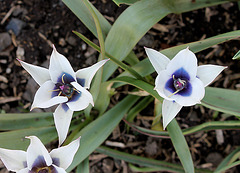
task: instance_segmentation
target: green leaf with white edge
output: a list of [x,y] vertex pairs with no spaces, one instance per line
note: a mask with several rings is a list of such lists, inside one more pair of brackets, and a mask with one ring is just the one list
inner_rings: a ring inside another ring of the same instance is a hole
[[73,161],[69,168],[66,170],[69,172],[79,164],[88,156],[108,137],[130,108],[138,101],[139,97],[137,96],[130,95],[128,96],[127,96],[121,101],[111,109],[98,118],[94,121],[85,127],[77,134],[75,138],[77,138],[81,135],[81,145],[78,151],[75,156]]
[[217,171],[214,171],[214,173],[222,173],[228,170],[229,169],[234,167],[240,165],[240,161],[235,161],[237,162],[234,162],[228,165]]
[[216,88],[210,87],[206,87],[206,91],[205,96],[201,102],[202,105],[211,109],[216,110],[222,112],[240,117],[240,109],[239,105],[240,101],[240,91],[232,90],[228,89]]
[[110,147],[101,146],[96,149],[97,152],[107,155],[116,159],[123,160],[129,163],[137,164],[137,165],[149,167],[160,168],[162,171],[179,172],[183,173],[184,171],[181,165],[169,163],[168,162],[156,160],[144,157],[134,155],[112,149],[108,148]]
[[[160,51],[162,53],[168,57],[170,59],[171,59],[181,50],[187,48],[185,47],[189,47],[192,52],[196,53],[206,49],[218,44],[228,41],[235,38],[238,38],[240,34],[240,30],[238,30],[236,31],[229,32],[212,37],[199,41],[189,43],[176,46]],[[146,76],[154,72],[155,71],[152,65],[149,60],[149,58],[145,58],[145,59],[141,61],[137,64],[132,67],[135,71],[136,71],[142,76]],[[131,76],[128,72],[124,72],[119,76]]]
[[7,132],[1,132],[0,135],[0,147],[2,148],[20,150],[26,150],[29,144],[29,139],[25,139],[26,136],[32,136],[32,135],[36,136],[41,140],[43,144],[45,144],[49,143],[57,138],[57,133],[55,127],[42,127],[40,128],[32,128],[17,130],[15,130]]
[[90,172],[89,167],[89,158],[87,157],[86,159],[77,166],[76,173],[89,173]]
[[123,4],[131,5],[138,1],[140,0],[113,0],[114,4],[115,2],[119,7],[122,3]]
[[53,124],[54,124],[53,117],[52,113],[17,113],[13,114],[11,113],[7,113],[5,114],[0,114],[0,130],[12,130],[28,128],[33,127],[40,127],[49,126]]
[[215,171],[215,172],[220,170],[232,163],[239,158],[240,154],[240,147],[237,148],[233,151],[226,157],[224,159],[218,166]]
[[188,145],[182,132],[180,127],[175,119],[174,119],[168,124],[167,129],[170,136],[176,152],[183,166],[186,173],[191,173],[195,172],[194,169],[193,161],[189,149]]
[[234,56],[232,59],[235,60],[236,59],[240,59],[240,49]]
[[[97,38],[97,31],[94,20],[91,13],[85,5],[82,0],[63,0],[63,1],[68,7],[81,21]],[[103,34],[104,39],[111,27],[111,25],[97,9],[89,2],[92,8],[95,12],[99,20]]]
[[[229,130],[233,129],[235,130],[240,129],[240,121],[214,121],[210,122],[206,122],[199,125],[187,128],[182,130],[183,134],[184,135],[188,135],[202,131],[215,130],[219,129],[224,130],[224,129]],[[167,131],[159,131],[148,129],[132,124],[125,121],[126,123],[134,129],[143,134],[160,138],[168,138],[169,135]]]
[[[137,43],[148,30],[156,23],[160,20],[167,15],[171,13],[180,13],[196,9],[219,4],[226,2],[221,0],[211,0],[213,1],[205,0],[197,1],[193,3],[188,0],[178,0],[180,1],[172,0],[149,0],[145,1],[143,0],[135,3],[126,9],[118,18],[113,25],[109,32],[105,41],[105,47],[107,52],[121,61],[127,56]],[[113,73],[117,68],[117,64],[109,63],[104,66],[103,75],[103,80],[106,81]]]

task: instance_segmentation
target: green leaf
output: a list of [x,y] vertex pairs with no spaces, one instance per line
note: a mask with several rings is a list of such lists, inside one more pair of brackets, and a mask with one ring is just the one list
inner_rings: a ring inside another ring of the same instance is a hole
[[176,120],[174,119],[168,124],[167,129],[170,136],[176,152],[183,166],[186,173],[191,173],[195,172],[194,169],[193,161],[191,155],[190,151],[184,136],[183,135],[181,130]]
[[[187,47],[189,47],[191,51],[192,51],[195,53],[199,52],[208,48],[215,45],[228,41],[235,38],[239,37],[240,33],[240,30],[235,31],[229,32],[212,37],[208,38],[204,40],[193,42],[176,46],[160,51],[162,53],[171,59],[181,50]],[[137,64],[132,67],[135,71],[136,71],[142,76],[146,76],[154,72],[155,71],[153,67],[148,58],[145,58],[145,59],[141,61]],[[129,76],[129,74],[128,72],[124,72],[119,76]]]
[[49,126],[53,124],[54,124],[52,116],[52,113],[17,113],[13,114],[11,113],[7,113],[5,114],[0,114],[0,130],[12,130],[28,128],[33,127],[40,127]]
[[[94,20],[91,13],[85,5],[82,0],[63,0],[63,1],[74,14],[80,19],[82,23],[84,23],[87,28],[97,37],[97,31]],[[99,20],[103,34],[104,39],[105,38],[109,31],[111,27],[111,25],[103,16],[93,5],[89,3],[97,16]]]
[[154,97],[160,101],[163,101],[163,98],[159,96],[157,92],[155,91],[153,86],[150,84],[146,82],[139,80],[136,79],[131,77],[124,76],[122,77],[118,77],[111,80],[109,81],[116,82],[123,82],[134,86],[147,92]]
[[138,96],[136,96],[130,95],[126,97],[111,109],[98,118],[94,121],[81,130],[76,136],[75,138],[81,136],[81,145],[78,151],[75,156],[73,161],[71,165],[67,170],[68,172],[70,171],[84,160],[90,154],[108,137],[130,108],[136,103],[139,98]]
[[224,159],[218,166],[215,171],[216,172],[217,172],[223,169],[228,166],[228,165],[232,163],[239,158],[240,154],[240,147],[237,148],[233,151],[226,157]]
[[[233,129],[240,129],[240,121],[215,121],[211,122],[206,122],[199,125],[187,128],[182,130],[183,135],[188,135],[202,131],[214,130],[221,129],[223,130],[224,129],[228,130]],[[143,134],[160,138],[165,138],[169,136],[168,132],[164,131],[159,131],[148,129],[132,124],[125,121],[126,123],[134,129]]]
[[[188,0],[177,0],[179,1],[173,0],[143,0],[135,3],[126,9],[117,19],[109,32],[105,41],[105,47],[107,52],[116,58],[121,62],[127,56],[137,43],[150,28],[156,23],[160,20],[167,15],[171,13],[180,13],[204,7],[220,4],[227,1],[215,0],[210,1],[208,0],[203,0],[194,2],[194,3]],[[103,73],[103,80],[106,81],[113,73],[117,68],[117,64],[109,63],[104,66]]]
[[115,91],[112,87],[111,89],[112,83],[110,82],[103,82],[102,84],[101,82],[100,88],[99,86],[100,90],[98,97],[101,99],[97,99],[94,105],[94,108],[98,110],[99,111],[99,115],[102,115],[108,107],[110,102],[110,97],[115,94]]
[[76,173],[89,173],[90,172],[89,167],[89,158],[87,157],[86,159],[77,166]]
[[118,159],[126,161],[126,162],[135,164],[148,167],[159,168],[161,169],[161,171],[180,172],[184,172],[182,166],[175,164],[170,163],[163,161],[156,160],[139,156],[134,155],[123,152],[117,151],[104,146],[99,146],[96,151],[103,154],[107,155],[116,159]]
[[207,87],[206,90],[205,96],[201,102],[202,105],[211,109],[212,109],[223,112],[228,114],[235,115],[239,117],[240,117],[240,109],[239,105],[240,101],[240,91],[231,90],[229,89],[215,88],[211,87]]
[[240,49],[234,56],[232,59],[235,60],[236,59],[240,59]]
[[2,148],[20,150],[26,150],[26,149],[29,144],[29,139],[25,139],[25,136],[32,136],[32,135],[36,136],[41,140],[43,144],[46,144],[56,139],[57,137],[57,135],[55,127],[44,127],[40,128],[32,128],[17,130],[12,131],[8,132],[1,132],[0,135],[0,147]]
[[113,0],[113,2],[114,2],[119,6],[121,5],[119,4],[124,4],[131,5],[136,2],[140,0]]
[[[103,154],[107,155],[116,159],[124,160],[125,161],[129,163],[136,164],[142,166],[154,168],[158,168],[160,171],[164,171],[171,172],[180,173],[184,172],[183,167],[177,164],[174,164],[163,161],[156,160],[135,155],[122,152],[115,150],[109,148],[104,146],[99,146],[96,151]],[[205,169],[195,169],[195,172],[198,173],[210,173],[213,171],[209,171]]]
[[149,96],[145,97],[142,99],[142,100],[137,103],[137,105],[132,108],[127,115],[126,120],[130,122],[132,122],[138,113],[144,109],[154,100],[153,97]]
[[144,167],[138,167],[131,164],[129,164],[129,168],[134,172],[139,172],[137,173],[141,172],[146,173],[147,172],[151,172],[162,171],[162,170],[158,168]]
[[[107,57],[113,62],[126,71],[127,71],[137,78],[140,79],[144,80],[144,77],[143,79],[141,75],[140,75],[134,70],[127,65],[117,59],[111,55],[106,52],[105,52]],[[73,33],[74,33],[89,45],[99,52],[101,52],[99,47],[83,35],[80,33],[76,31],[73,31]],[[110,63],[109,61],[107,64]]]
[[231,168],[236,166],[240,165],[240,161],[235,161],[237,162],[232,163],[227,166],[226,166],[221,169],[217,171],[214,171],[214,173],[222,173]]

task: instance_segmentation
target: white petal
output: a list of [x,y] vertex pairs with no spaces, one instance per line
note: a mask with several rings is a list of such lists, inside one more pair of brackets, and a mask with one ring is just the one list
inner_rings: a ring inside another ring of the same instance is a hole
[[45,162],[47,166],[50,166],[52,164],[52,160],[50,156],[50,155],[45,147],[39,139],[35,136],[27,136],[29,137],[25,137],[30,139],[30,144],[27,150],[27,166],[29,170],[36,166],[40,163]]
[[158,93],[160,96],[168,100],[172,100],[175,98],[173,97],[167,97],[170,96],[172,93],[171,92],[165,89],[165,86],[167,82],[171,77],[172,79],[172,77],[168,75],[166,70],[164,70],[160,72],[155,81],[155,88],[154,88]]
[[29,169],[27,168],[23,168],[25,169],[22,169],[16,172],[17,173],[29,173]]
[[227,67],[215,65],[200,65],[202,66],[198,66],[197,71],[197,77],[204,83],[204,87],[208,86],[226,67],[227,69]]
[[171,101],[164,99],[162,107],[162,108],[163,124],[164,130],[167,126],[173,119],[178,113],[181,110],[182,106],[177,103],[173,101]]
[[173,73],[179,70],[182,71],[179,73],[183,73],[189,75],[189,80],[196,78],[197,70],[197,59],[194,53],[187,48],[182,50],[170,61],[170,62],[167,66],[167,71],[169,75],[173,75]]
[[60,104],[56,109],[54,113],[53,114],[54,116],[54,120],[56,128],[59,138],[59,146],[63,143],[65,139],[66,139],[70,124],[72,117],[73,111],[69,109],[67,105],[65,104]]
[[15,172],[20,170],[26,167],[27,161],[27,159],[26,152],[21,150],[11,150],[0,148],[0,157],[2,161],[6,167],[9,171],[13,171]]
[[63,73],[67,73],[68,74],[74,78],[74,80],[76,80],[75,73],[73,70],[73,69],[66,57],[65,57],[61,54],[57,52],[57,51],[53,44],[53,51],[51,56],[50,59],[49,74],[50,72],[51,80],[55,83],[57,83],[58,79],[62,76]]
[[40,86],[48,80],[52,79],[50,77],[49,70],[45,68],[33,65],[30,64],[23,61],[19,59],[17,59],[25,70],[30,74],[33,78]]
[[71,83],[79,92],[80,90],[79,97],[76,97],[76,99],[69,101],[66,103],[69,107],[71,110],[75,111],[79,111],[84,109],[87,108],[90,103],[91,103],[93,107],[94,105],[93,98],[91,94],[91,93],[81,86],[76,82],[73,82]]
[[54,105],[68,101],[68,98],[64,96],[57,96],[53,97],[52,94],[53,89],[54,91],[55,84],[50,80],[46,82],[37,90],[37,91],[35,95],[31,110],[35,108],[45,108],[50,107]]
[[[65,146],[61,147],[55,149],[50,152],[50,156],[51,156],[53,160],[53,164],[57,165],[57,166],[62,168],[66,170],[70,165],[71,164],[74,157],[80,145],[80,138],[77,139],[73,141],[69,144]],[[54,161],[55,160],[59,163],[55,163]]]
[[153,49],[147,48],[145,46],[145,50],[148,57],[154,68],[158,74],[163,70],[166,69],[167,66],[170,61],[170,59],[166,57],[166,56],[159,52]]
[[51,172],[58,173],[67,173],[64,169],[55,165],[53,165],[55,169],[56,170],[54,170]]
[[90,86],[92,80],[94,76],[99,69],[100,68],[110,59],[105,59],[107,60],[103,60],[87,68],[84,68],[77,71],[76,74],[77,80],[79,84],[83,87],[88,89]]
[[197,78],[195,80],[191,81],[190,82],[192,87],[192,91],[190,95],[188,96],[183,96],[176,94],[176,97],[174,98],[177,103],[183,106],[191,106],[197,104],[201,103],[200,102],[203,98],[205,94],[205,89],[202,81]]

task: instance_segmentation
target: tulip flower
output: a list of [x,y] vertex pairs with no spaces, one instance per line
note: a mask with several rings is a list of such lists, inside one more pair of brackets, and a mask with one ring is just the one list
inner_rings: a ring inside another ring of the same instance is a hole
[[194,53],[187,48],[182,50],[171,60],[161,53],[149,48],[144,48],[152,64],[158,75],[155,81],[155,89],[160,96],[164,98],[162,108],[163,124],[164,130],[172,120],[179,112],[183,106],[190,106],[201,103],[201,101],[205,94],[205,87],[209,85],[226,67],[215,65],[205,65],[197,66],[197,59]]
[[74,156],[76,153],[80,145],[80,138],[76,139],[66,146],[64,146],[54,149],[49,153],[45,147],[39,139],[35,136],[28,136],[30,137],[25,137],[29,139],[30,139],[30,144],[26,152],[22,150],[12,150],[1,148],[0,149],[0,158],[8,170],[9,171],[11,171],[19,173],[51,173],[49,172],[56,173],[65,173],[67,172],[65,170],[69,167],[73,160]]
[[26,71],[27,71],[40,86],[35,95],[31,110],[35,108],[47,108],[59,104],[54,113],[53,112],[55,125],[58,133],[59,139],[59,146],[63,143],[66,138],[72,117],[73,111],[79,111],[87,108],[90,103],[94,106],[92,94],[86,89],[89,89],[92,79],[99,68],[103,66],[109,59],[103,60],[95,64],[90,67],[81,69],[76,72],[75,73],[66,57],[57,52],[57,51],[53,45],[53,51],[50,58],[50,62],[49,69],[29,64],[19,59],[18,60]]

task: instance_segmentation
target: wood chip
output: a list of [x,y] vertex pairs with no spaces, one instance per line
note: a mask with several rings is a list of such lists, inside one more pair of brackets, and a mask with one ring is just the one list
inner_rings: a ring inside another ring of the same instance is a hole
[[125,148],[126,147],[125,144],[124,144],[120,142],[115,142],[107,140],[105,143],[105,145],[115,147],[121,148]]
[[0,82],[8,83],[8,79],[5,77],[1,75],[0,76]]
[[3,25],[7,19],[11,16],[12,12],[17,8],[17,6],[13,6],[4,17],[1,22],[1,25]]
[[169,29],[164,25],[158,23],[154,25],[153,28],[154,29],[155,29],[162,32],[169,32]]
[[2,104],[6,103],[20,100],[22,98],[19,96],[15,97],[0,97],[0,104]]

